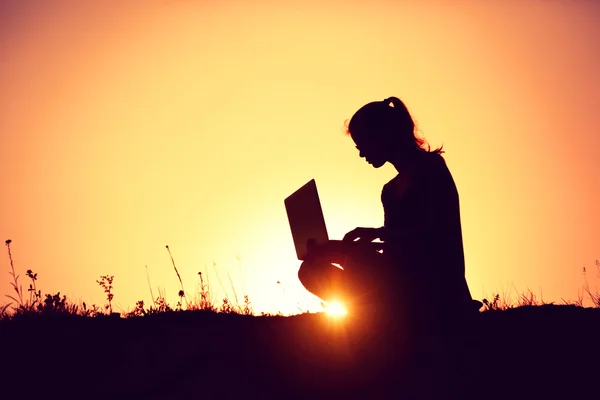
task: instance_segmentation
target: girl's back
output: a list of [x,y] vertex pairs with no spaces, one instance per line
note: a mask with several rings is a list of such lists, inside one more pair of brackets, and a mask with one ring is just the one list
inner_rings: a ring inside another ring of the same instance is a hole
[[388,242],[387,251],[397,268],[396,283],[403,293],[402,297],[419,308],[418,313],[434,313],[436,320],[470,305],[472,299],[465,278],[464,254],[461,228],[459,198],[455,183],[441,154],[423,152],[406,172],[397,176],[385,185],[381,195],[385,216],[385,227],[391,234],[391,238]]

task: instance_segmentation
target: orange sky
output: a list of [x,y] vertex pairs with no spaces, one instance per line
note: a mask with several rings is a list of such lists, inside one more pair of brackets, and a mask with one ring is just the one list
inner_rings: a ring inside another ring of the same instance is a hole
[[[11,239],[15,266],[22,275],[28,267],[39,274],[38,286],[45,293],[60,291],[75,299],[103,304],[104,294],[95,281],[102,275],[115,275],[115,304],[127,310],[138,300],[150,301],[145,264],[155,293],[160,286],[174,304],[179,286],[164,245],[170,246],[188,294],[195,289],[198,271],[208,272],[217,297],[230,288],[228,272],[239,294],[247,292],[256,310],[293,312],[298,308],[316,310],[319,302],[302,288],[296,277],[298,265],[282,199],[313,177],[317,181],[330,236],[337,239],[356,226],[379,226],[384,222],[379,190],[396,173],[390,165],[375,171],[360,158],[351,140],[343,135],[343,123],[364,103],[396,95],[405,101],[423,133],[434,147],[442,144],[460,194],[468,282],[476,299],[492,292],[530,289],[548,301],[576,298],[583,281],[581,270],[600,257],[600,156],[600,115],[600,8],[595,2],[537,1],[184,1],[94,2],[5,1],[0,4],[0,240]],[[10,294],[8,257],[4,249],[0,294]]]

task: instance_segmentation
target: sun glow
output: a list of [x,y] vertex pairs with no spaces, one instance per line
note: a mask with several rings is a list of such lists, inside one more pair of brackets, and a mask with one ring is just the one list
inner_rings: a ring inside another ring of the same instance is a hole
[[330,316],[338,318],[347,315],[347,311],[345,308],[340,302],[335,301],[328,304],[325,309],[325,312]]

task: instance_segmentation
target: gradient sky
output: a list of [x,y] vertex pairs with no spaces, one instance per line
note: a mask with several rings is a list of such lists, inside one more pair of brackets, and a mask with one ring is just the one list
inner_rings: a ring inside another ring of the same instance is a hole
[[[170,246],[189,296],[197,287],[199,270],[209,275],[215,297],[232,294],[229,276],[239,295],[247,292],[256,310],[292,312],[298,309],[318,310],[319,302],[302,288],[283,199],[310,179],[316,178],[330,237],[338,239],[357,226],[381,226],[384,220],[379,191],[396,172],[389,164],[376,171],[363,160],[343,130],[345,121],[363,104],[395,95],[404,100],[426,139],[435,147],[442,143],[460,195],[468,283],[476,299],[495,292],[516,294],[528,288],[548,302],[575,299],[583,283],[582,268],[600,258],[600,113],[600,5],[591,1],[307,1],[42,1],[5,1],[0,2],[0,240],[11,239],[15,267],[23,276],[26,268],[38,273],[38,287],[45,293],[62,292],[77,301],[102,304],[105,295],[95,281],[102,275],[115,275],[115,305],[127,311],[139,300],[150,301],[146,268],[155,294],[160,287],[175,304],[179,284],[164,245]],[[0,294],[11,294],[8,254],[1,259]]]

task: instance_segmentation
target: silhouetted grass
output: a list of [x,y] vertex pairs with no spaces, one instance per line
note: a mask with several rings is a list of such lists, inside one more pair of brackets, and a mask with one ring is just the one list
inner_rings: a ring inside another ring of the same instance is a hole
[[[584,278],[585,282],[583,290],[586,292],[594,306],[600,308],[600,294],[598,291],[598,287],[595,287],[593,291],[591,288],[587,276],[587,270],[584,266],[583,270]],[[595,264],[596,268],[596,277],[600,279],[600,260],[596,260]]]
[[[482,311],[498,311],[511,309],[519,307],[532,306],[553,305],[555,302],[546,302],[541,295],[538,297],[530,288],[520,294],[515,287],[516,298],[509,292],[505,292],[501,295],[498,293],[492,293],[491,297],[482,299],[483,304]],[[584,266],[582,270],[584,280],[583,287],[578,290],[576,299],[562,299],[562,305],[572,305],[578,307],[584,307],[587,299],[592,308],[600,308],[600,292],[598,286],[591,287],[588,277],[588,269]],[[595,260],[596,274],[596,278],[600,279],[600,260]]]
[[[26,276],[32,281],[29,285],[29,299],[24,298],[22,286],[19,282],[20,275],[16,273],[14,262],[10,246],[12,240],[5,240],[11,268],[10,274],[12,278],[11,284],[16,294],[12,295],[5,295],[12,301],[0,306],[0,320],[23,316],[46,315],[69,315],[94,318],[101,316],[109,316],[118,317],[122,315],[113,311],[113,284],[115,277],[111,275],[103,275],[96,281],[106,295],[106,303],[101,306],[94,304],[89,307],[84,301],[77,305],[59,293],[42,295],[42,290],[37,288],[38,274],[30,270],[26,270]],[[238,300],[238,296],[230,276],[228,275],[234,294],[235,304],[226,294],[218,306],[212,295],[208,279],[205,281],[203,273],[198,271],[200,284],[199,291],[193,293],[193,297],[188,299],[184,290],[184,286],[169,246],[166,246],[175,272],[180,283],[180,289],[178,293],[179,300],[175,306],[170,305],[166,299],[166,294],[159,289],[157,298],[155,297],[150,283],[150,276],[146,274],[153,303],[147,306],[143,300],[137,301],[135,307],[131,310],[123,313],[123,317],[128,318],[182,311],[200,311],[229,314],[254,315],[254,311],[248,295],[244,294],[242,304]]]
[[[94,304],[90,307],[84,302],[76,304],[60,293],[42,295],[42,291],[37,288],[38,275],[31,270],[26,270],[26,275],[30,280],[28,291],[29,299],[24,298],[22,286],[19,282],[20,275],[16,273],[10,245],[12,240],[5,240],[10,266],[11,285],[16,295],[6,295],[12,302],[0,306],[0,319],[9,319],[16,316],[43,314],[60,315],[68,314],[91,318],[106,315],[119,317],[120,313],[113,313],[113,287],[114,275],[103,275],[96,281],[106,295],[106,303],[100,307]],[[201,311],[230,314],[255,315],[249,296],[245,293],[241,304],[229,273],[228,278],[234,294],[233,302],[226,293],[218,306],[211,293],[211,289],[208,279],[205,281],[203,272],[198,272],[200,284],[199,290],[194,292],[192,297],[188,299],[184,290],[184,285],[168,244],[166,248],[169,254],[173,268],[180,283],[179,300],[175,306],[171,306],[166,299],[166,294],[159,289],[159,295],[154,297],[146,266],[147,279],[153,303],[147,306],[143,300],[137,301],[133,309],[123,313],[123,317],[128,318],[182,311]],[[495,293],[488,299],[487,297],[482,300],[483,305],[481,311],[501,311],[524,306],[540,306],[554,303],[547,303],[529,289],[513,298],[509,292],[502,295]],[[591,287],[587,276],[588,270],[583,267],[584,283],[583,288],[578,291],[578,298],[570,301],[563,299],[563,304],[583,307],[586,296],[594,308],[600,308],[600,293],[597,286]],[[600,260],[595,260],[597,278],[600,278]],[[213,265],[218,280],[223,290],[223,284],[214,264]]]

